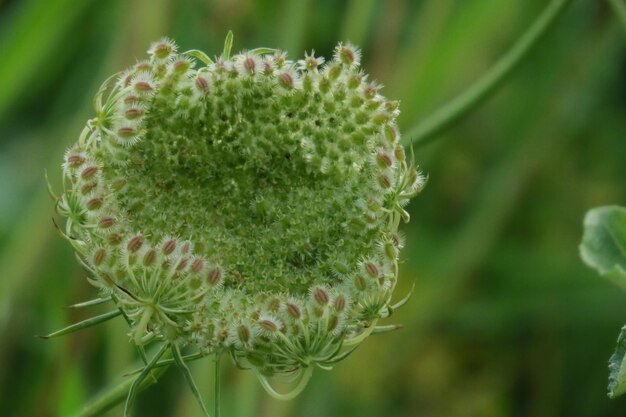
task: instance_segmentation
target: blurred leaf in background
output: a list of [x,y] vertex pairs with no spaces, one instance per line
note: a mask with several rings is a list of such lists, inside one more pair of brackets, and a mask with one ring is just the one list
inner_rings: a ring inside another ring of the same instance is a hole
[[[251,374],[224,366],[223,416],[433,416],[618,416],[626,411],[626,400],[606,398],[606,363],[626,314],[625,294],[616,286],[598,278],[578,260],[578,247],[584,213],[593,206],[626,203],[626,116],[626,36],[607,1],[577,0],[501,91],[429,146],[416,149],[416,159],[431,179],[426,190],[409,208],[413,220],[405,229],[407,239],[399,294],[416,284],[415,297],[392,318],[405,329],[370,340],[331,373],[317,372],[307,390],[293,402],[281,403],[266,396]],[[234,30],[236,51],[261,45],[285,49],[295,58],[312,49],[328,57],[337,41],[350,40],[363,48],[364,66],[383,85],[385,96],[401,100],[401,128],[405,132],[476,79],[502,55],[544,7],[547,0],[353,0],[349,1],[153,0],[11,0],[0,2],[0,332],[0,416],[69,416],[105,385],[119,381],[136,359],[122,320],[49,342],[32,338],[88,316],[63,307],[94,295],[68,246],[56,236],[43,172],[47,170],[54,187],[60,189],[59,165],[65,148],[76,139],[85,120],[92,116],[91,100],[103,78],[135,62],[152,40],[167,34],[184,48],[218,52],[227,30]],[[143,416],[193,416],[199,413],[179,374],[167,372],[161,382],[139,396],[137,408]],[[192,366],[201,391],[209,398],[211,361],[199,361]],[[108,415],[121,415],[120,407]]]

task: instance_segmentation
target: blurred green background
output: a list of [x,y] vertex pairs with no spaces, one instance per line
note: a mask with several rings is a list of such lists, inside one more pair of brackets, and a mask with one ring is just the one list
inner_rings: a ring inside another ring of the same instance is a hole
[[[422,417],[489,416],[620,416],[626,414],[626,399],[609,400],[606,396],[607,364],[620,328],[626,321],[626,294],[582,264],[577,253],[585,210],[601,204],[626,204],[626,33],[604,1],[576,0],[525,63],[496,95],[429,146],[415,148],[416,158],[430,178],[426,191],[409,206],[413,221],[404,227],[407,237],[399,296],[415,284],[414,298],[389,321],[404,324],[404,330],[370,339],[332,372],[317,371],[306,391],[294,401],[281,403],[266,395],[251,373],[239,371],[223,361],[223,417],[340,416],[418,416]],[[94,312],[68,310],[65,306],[94,296],[68,244],[57,236],[52,223],[53,203],[47,196],[43,170],[48,170],[53,185],[60,190],[60,164],[65,148],[75,140],[92,112],[91,99],[104,78],[142,58],[150,42],[164,35],[175,38],[183,50],[197,48],[217,55],[229,28],[235,32],[235,50],[264,46],[279,47],[298,57],[307,49],[329,56],[338,40],[350,40],[363,47],[365,70],[386,86],[382,94],[401,100],[401,128],[406,131],[482,74],[514,41],[540,12],[548,0],[282,0],[184,0],[0,0],[0,417],[70,416],[106,384],[119,381],[136,359],[122,319],[63,338],[43,341],[32,336],[61,328]],[[200,413],[180,374],[170,369],[159,383],[138,397],[138,416],[198,417]],[[211,360],[194,362],[193,371],[208,402],[212,404]],[[106,415],[121,416],[120,406]]]

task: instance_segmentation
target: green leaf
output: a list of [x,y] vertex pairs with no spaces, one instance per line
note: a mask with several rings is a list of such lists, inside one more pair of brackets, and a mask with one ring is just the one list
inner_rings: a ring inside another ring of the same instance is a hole
[[[603,276],[611,280],[626,289],[626,208],[615,206],[605,206],[590,210],[587,214],[584,221],[584,233],[580,248],[581,257],[586,264],[595,269]],[[625,360],[626,348],[626,326],[623,326],[618,338],[616,350],[609,360],[609,374],[608,396],[612,398],[626,393],[626,364]]]
[[618,338],[616,350],[609,360],[609,369],[610,373],[609,378],[608,394],[610,399],[623,394],[626,392],[626,364],[625,360],[626,348],[626,325],[621,330],[620,334]]
[[585,263],[595,269],[603,276],[615,282],[626,289],[626,208],[617,206],[605,206],[590,210],[587,214],[584,221],[584,233],[580,248],[581,257]]

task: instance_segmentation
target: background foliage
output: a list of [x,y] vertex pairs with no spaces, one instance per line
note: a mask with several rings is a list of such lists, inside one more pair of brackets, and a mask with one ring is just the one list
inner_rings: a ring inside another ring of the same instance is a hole
[[[626,410],[626,400],[606,398],[607,362],[626,314],[626,294],[581,263],[578,252],[584,212],[595,205],[626,203],[626,76],[626,34],[603,1],[577,0],[519,71],[492,99],[429,146],[416,149],[416,158],[431,179],[425,192],[412,203],[399,293],[416,283],[414,298],[391,319],[406,326],[402,331],[370,339],[333,372],[316,372],[308,389],[294,401],[282,404],[267,396],[251,374],[223,367],[223,416],[433,416],[618,416]],[[107,383],[118,381],[135,359],[122,319],[59,340],[43,341],[32,338],[86,316],[63,307],[94,295],[68,245],[56,236],[52,223],[53,205],[46,193],[43,172],[48,169],[53,185],[60,187],[60,162],[65,148],[76,139],[85,120],[92,115],[91,100],[103,78],[134,62],[154,39],[169,34],[185,49],[198,48],[217,54],[228,29],[235,31],[235,50],[262,46],[281,47],[297,57],[310,48],[328,57],[337,41],[349,39],[364,48],[364,68],[385,85],[384,95],[402,100],[401,128],[405,131],[479,76],[506,50],[546,4],[546,0],[351,0],[216,1],[131,0],[0,0],[0,389],[0,416],[69,416]],[[139,397],[141,416],[194,416],[200,413],[178,372],[168,371],[161,382]],[[210,359],[194,363],[194,372],[210,404]],[[119,407],[108,414],[121,415]]]

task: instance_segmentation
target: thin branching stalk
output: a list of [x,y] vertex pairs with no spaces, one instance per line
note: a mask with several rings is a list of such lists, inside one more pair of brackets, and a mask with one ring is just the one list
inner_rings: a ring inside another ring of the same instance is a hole
[[415,147],[422,146],[434,140],[441,133],[480,104],[494,93],[498,88],[524,60],[553,25],[572,0],[552,0],[523,35],[518,40],[483,76],[471,85],[462,93],[403,134],[405,145]]
[[[113,386],[96,396],[81,409],[74,417],[94,417],[99,416],[103,413],[124,401],[127,397],[130,388],[134,381],[134,378],[128,378],[117,385]],[[169,364],[165,366],[157,367],[152,371],[152,378],[145,378],[136,391],[140,392],[157,382],[158,378],[169,368]],[[164,356],[168,354],[167,351]]]

